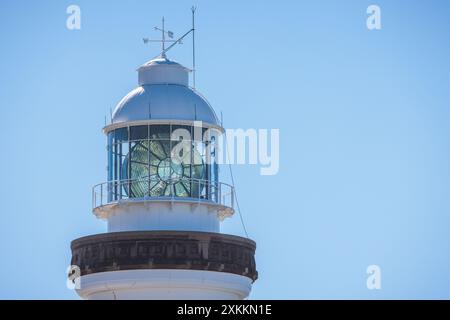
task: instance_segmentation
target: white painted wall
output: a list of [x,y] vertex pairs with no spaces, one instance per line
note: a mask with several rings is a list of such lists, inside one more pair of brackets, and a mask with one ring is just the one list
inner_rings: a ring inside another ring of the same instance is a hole
[[130,299],[189,300],[204,299],[216,300],[220,299],[227,300],[236,300],[246,298],[250,293],[252,284],[252,280],[248,277],[227,273],[211,271],[189,270],[127,270],[97,273],[83,276],[81,278],[81,288],[76,291],[82,298],[94,300],[98,299],[107,300],[119,299],[123,300]]
[[158,230],[200,231],[207,232],[220,232],[220,222],[217,213],[218,207],[201,203],[169,202],[141,202],[128,202],[109,208],[106,217],[108,224],[108,232],[135,231]]

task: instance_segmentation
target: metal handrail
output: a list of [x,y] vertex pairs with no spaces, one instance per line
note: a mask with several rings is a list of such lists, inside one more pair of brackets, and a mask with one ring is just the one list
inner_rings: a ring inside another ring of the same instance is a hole
[[[92,189],[92,201],[94,209],[123,200],[156,200],[160,199],[181,200],[190,200],[210,202],[234,209],[234,187],[228,184],[221,182],[213,182],[203,179],[187,178],[163,180],[159,178],[151,177],[143,177],[145,178],[132,179],[114,180],[101,183],[94,185]],[[170,194],[154,196],[147,194],[143,196],[132,196],[132,188],[135,183],[147,183],[149,184],[162,181],[170,185],[177,182],[189,183],[191,189],[188,196],[179,196],[173,193],[173,187],[170,188]],[[191,190],[197,185],[197,193]]]

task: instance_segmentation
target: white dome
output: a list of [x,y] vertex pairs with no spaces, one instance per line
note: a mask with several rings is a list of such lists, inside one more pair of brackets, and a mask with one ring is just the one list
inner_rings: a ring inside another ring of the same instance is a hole
[[139,86],[124,97],[118,104],[113,112],[112,123],[115,124],[134,121],[147,120],[177,120],[200,121],[219,126],[219,122],[214,111],[207,101],[199,93],[188,87],[188,69],[177,63],[164,58],[158,58],[145,64],[138,69],[139,75]]

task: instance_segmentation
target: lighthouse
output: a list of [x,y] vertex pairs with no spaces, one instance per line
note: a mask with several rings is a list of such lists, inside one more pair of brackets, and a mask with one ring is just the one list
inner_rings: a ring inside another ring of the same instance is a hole
[[257,278],[255,259],[256,243],[248,238],[220,233],[220,223],[234,215],[235,191],[233,186],[222,182],[217,159],[217,137],[225,132],[213,109],[205,97],[188,84],[191,70],[176,62],[167,58],[164,35],[172,36],[162,26],[163,48],[161,54],[138,68],[138,86],[124,97],[115,107],[110,123],[102,129],[107,138],[107,175],[105,181],[94,186],[92,191],[93,215],[106,222],[108,232],[84,237],[71,241],[72,257],[71,264],[79,269],[78,295],[85,299],[243,299],[249,296],[253,283]]

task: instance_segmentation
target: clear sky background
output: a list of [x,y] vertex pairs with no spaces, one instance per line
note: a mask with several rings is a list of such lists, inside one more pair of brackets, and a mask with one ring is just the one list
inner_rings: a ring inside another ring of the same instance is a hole
[[[217,112],[223,111],[225,126],[229,128],[280,128],[280,170],[277,176],[260,176],[258,166],[234,166],[237,191],[249,234],[257,243],[257,265],[260,275],[251,294],[251,299],[367,298],[450,298],[450,18],[450,2],[444,0],[424,1],[379,0],[369,1],[209,1],[197,0],[197,88],[206,96]],[[101,131],[105,117],[120,99],[137,85],[137,67],[158,53],[158,45],[144,46],[141,37],[158,36],[152,29],[164,14],[169,28],[179,35],[190,27],[190,1],[36,1],[10,0],[0,2],[0,123],[1,145],[0,170],[0,298],[76,299],[78,295],[65,287],[66,269],[70,262],[70,241],[78,237],[106,231],[106,224],[91,215],[91,186],[106,179],[106,139]],[[366,8],[371,4],[380,5],[382,15],[382,31],[369,31],[366,27]],[[380,265],[382,273],[382,290],[366,289],[366,267],[372,264]],[[66,9],[71,3],[81,6],[81,31],[71,31],[66,28]],[[190,67],[190,47],[188,43],[171,51],[169,57]],[[240,219],[236,216],[223,225],[222,232],[243,235]]]

